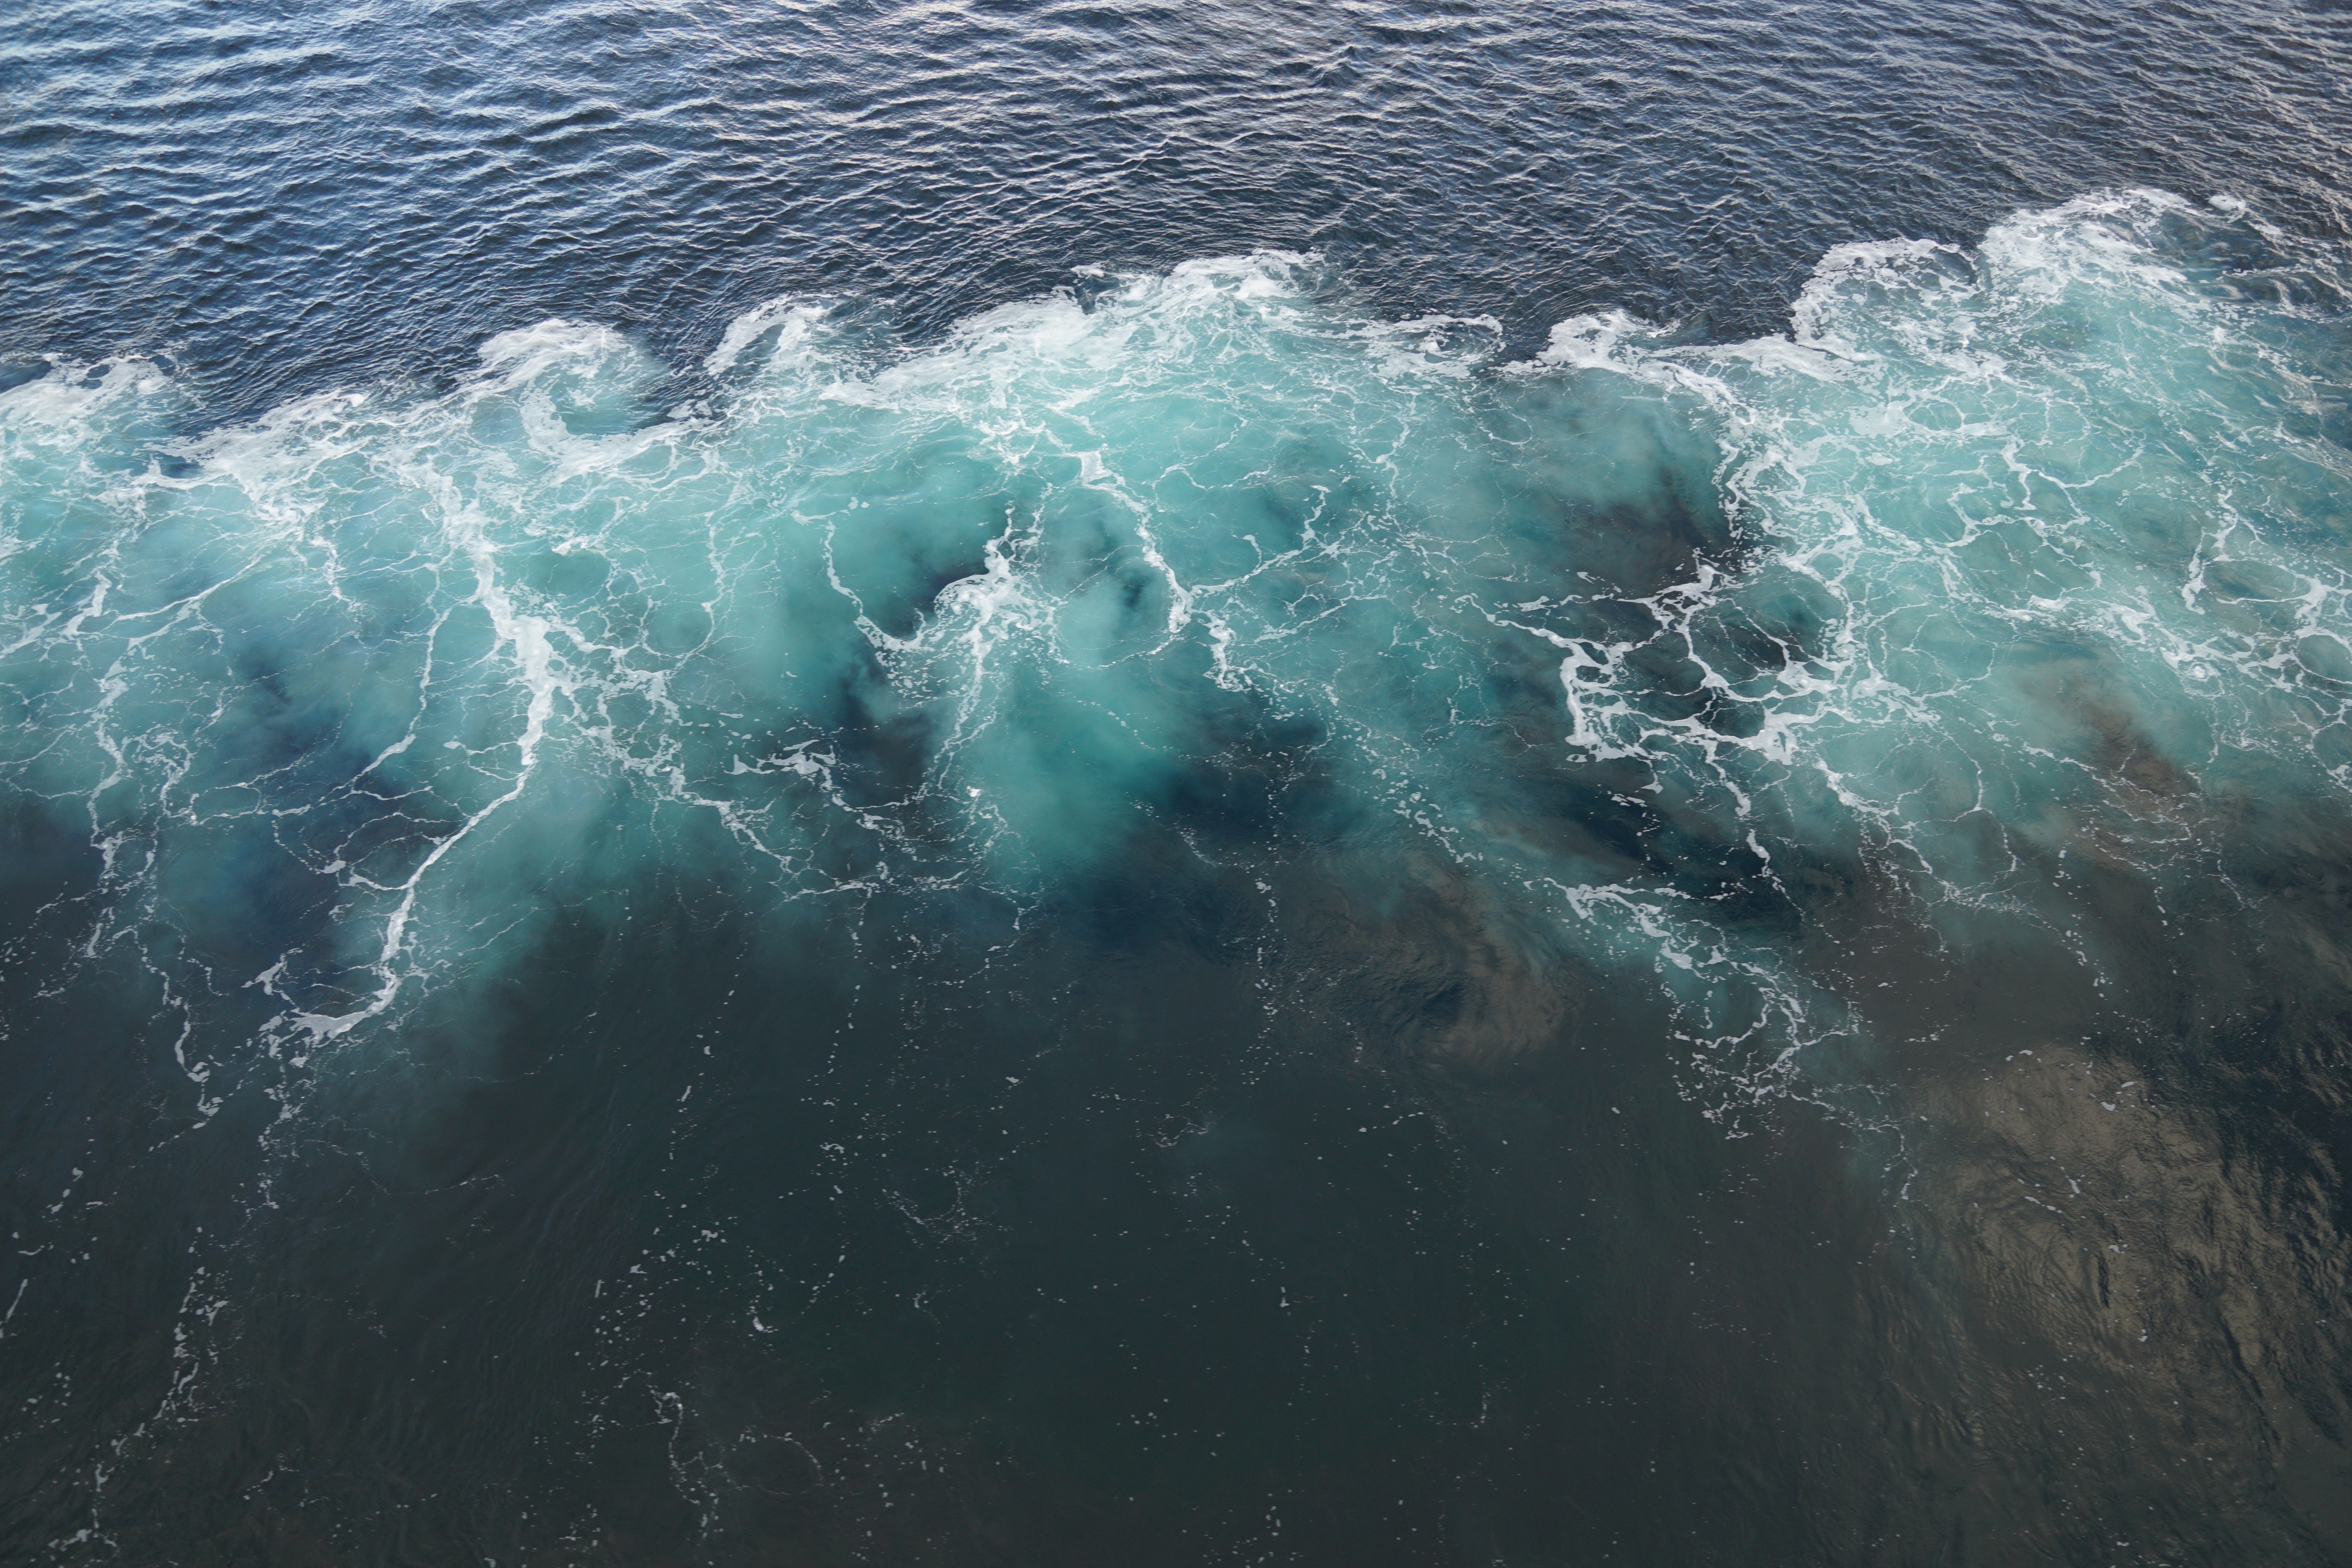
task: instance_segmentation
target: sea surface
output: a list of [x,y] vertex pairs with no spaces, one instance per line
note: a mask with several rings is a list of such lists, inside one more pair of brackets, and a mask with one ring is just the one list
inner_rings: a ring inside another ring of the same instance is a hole
[[62,1565],[2310,1565],[2352,1562],[2352,16],[2322,3],[689,4],[17,0],[0,40],[0,1562]]

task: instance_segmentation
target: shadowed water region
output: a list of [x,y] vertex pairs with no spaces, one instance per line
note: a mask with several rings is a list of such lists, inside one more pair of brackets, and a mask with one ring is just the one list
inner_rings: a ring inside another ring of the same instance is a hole
[[0,280],[0,1124],[10,1241],[0,1300],[0,1558],[66,1564],[2333,1564],[2352,1554],[2352,273],[2342,213],[2341,14],[1843,12],[1136,8],[358,9],[297,25],[238,9],[57,5],[0,50],[12,237]]

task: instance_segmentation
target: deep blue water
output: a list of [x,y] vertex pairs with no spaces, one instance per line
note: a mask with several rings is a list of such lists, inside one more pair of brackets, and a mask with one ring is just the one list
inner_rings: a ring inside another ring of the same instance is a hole
[[2352,14],[2318,6],[345,6],[35,5],[0,41],[0,1118],[11,1240],[0,1303],[0,1559],[67,1563],[2329,1564],[2352,1549]]

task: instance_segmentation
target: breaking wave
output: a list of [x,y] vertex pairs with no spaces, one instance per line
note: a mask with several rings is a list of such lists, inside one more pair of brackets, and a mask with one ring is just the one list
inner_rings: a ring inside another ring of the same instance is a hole
[[202,411],[153,363],[62,364],[5,395],[7,781],[87,825],[105,860],[86,951],[145,942],[205,1058],[238,1048],[204,1025],[219,995],[258,987],[277,1006],[260,1037],[298,1056],[388,1024],[437,981],[496,965],[551,863],[713,857],[775,900],[857,900],[885,888],[1023,903],[1129,842],[1139,819],[1212,816],[1252,855],[1433,890],[1493,951],[1447,1048],[1488,1057],[1538,1045],[1556,1014],[1542,976],[1563,957],[1664,988],[1706,1093],[1788,1086],[1808,1046],[1853,1034],[1834,963],[1790,933],[1809,900],[1782,873],[1801,861],[1965,944],[1993,917],[2100,960],[2067,867],[2120,861],[2170,886],[2210,872],[2214,828],[2263,798],[2336,812],[2352,773],[2339,277],[2243,216],[2140,191],[2018,216],[1970,251],[1911,242],[1842,247],[1802,293],[1789,336],[1708,346],[1620,315],[1564,321],[1536,361],[1501,364],[1492,321],[1353,320],[1307,257],[1279,253],[1199,262],[996,310],[906,353],[838,328],[824,301],[779,300],[739,318],[709,357],[705,399],[656,410],[667,372],[609,329],[555,321],[496,337],[455,391],[424,398],[381,388],[308,397],[250,426],[189,435]]

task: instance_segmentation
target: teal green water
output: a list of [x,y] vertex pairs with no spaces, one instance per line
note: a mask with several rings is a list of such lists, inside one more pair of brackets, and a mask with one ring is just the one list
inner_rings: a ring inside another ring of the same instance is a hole
[[[64,366],[8,394],[11,779],[90,823],[116,913],[251,946],[254,982],[284,1006],[270,1037],[306,1055],[497,961],[550,864],[696,858],[787,901],[951,889],[1023,905],[1121,846],[1208,768],[1241,767],[1270,800],[1310,773],[1369,876],[1421,867],[1510,929],[1509,949],[1631,966],[1693,1008],[1695,1066],[1759,1060],[1795,1079],[1805,1042],[1845,1028],[1835,994],[1710,910],[1710,888],[1769,900],[1775,847],[1852,859],[1956,943],[2029,931],[2099,963],[2064,887],[2069,857],[2197,879],[2214,818],[2265,796],[2333,805],[2347,767],[2341,337],[2295,298],[2335,282],[2195,265],[2166,232],[2223,219],[2129,195],[2017,218],[1970,256],[1927,244],[1853,247],[1823,264],[1784,339],[1689,349],[1622,317],[1565,322],[1537,363],[1495,365],[1486,322],[1361,321],[1318,291],[1311,258],[1260,254],[998,310],[907,357],[835,323],[823,302],[781,301],[740,320],[709,365],[722,391],[668,410],[646,401],[665,372],[605,329],[553,321],[491,340],[476,375],[439,396],[384,386],[308,398],[248,428],[176,437],[197,415],[157,365]],[[1621,808],[1598,825],[1561,810],[1562,789]],[[1500,1022],[1457,1043],[1483,1052],[1524,1045]],[[284,905],[332,907],[286,930]]]
[[[403,1292],[540,1301],[509,1326],[570,1314],[528,1431],[468,1459],[436,1436],[365,1438],[488,1482],[588,1452],[625,1406],[656,1415],[704,1543],[761,1515],[755,1442],[714,1412],[780,1355],[843,1427],[899,1417],[931,1454],[1005,1453],[1129,1502],[1303,1485],[1291,1443],[1423,1421],[1465,1433],[1530,1390],[1609,1363],[1595,1321],[1666,1316],[1682,1217],[1652,1230],[1620,1204],[1622,1266],[1551,1268],[1499,1194],[1544,1175],[1542,1147],[1610,1148],[1610,1118],[1640,1118],[1662,1149],[1659,1214],[1709,1192],[1756,1197],[1740,1221],[1770,1228],[1777,1142],[1850,1205],[1877,1331],[1776,1352],[1858,1394],[1912,1366],[1974,1415],[1885,1440],[1922,1507],[1974,1542],[2024,1541],[2089,1562],[2095,1535],[2179,1544],[2219,1517],[2231,1550],[2319,1551],[2341,1417],[2345,1250],[2324,1167],[2335,1123],[2290,1117],[2249,1145],[2253,1101],[2158,1113],[2232,1059],[2261,1081],[2247,1092],[2341,1103],[2327,1041],[2352,984],[2338,870],[2352,864],[2352,342],[2343,259],[2226,205],[2117,194],[1995,226],[1975,248],[1891,242],[1833,252],[1798,300],[1786,335],[1687,343],[1621,314],[1564,321],[1532,360],[1506,362],[1490,321],[1378,321],[1307,256],[1265,253],[1089,280],[903,349],[856,301],[789,299],[740,317],[698,376],[603,326],[549,321],[484,343],[454,385],[373,384],[218,429],[165,365],[57,363],[0,395],[0,773],[58,889],[31,899],[18,973],[43,996],[153,998],[152,1083],[125,1083],[180,1224],[187,1264],[148,1261],[148,1355],[79,1374],[121,1384],[111,1479],[58,1449],[58,1481],[133,1518],[166,1509],[172,1433],[252,1427],[252,1392],[310,1355],[288,1281],[318,1237],[373,1235],[385,1250],[336,1268],[392,1344],[443,1321]],[[1006,1302],[1034,1293],[1068,1307],[1090,1260],[1129,1255],[1075,1220],[1074,1139],[1115,1138],[1266,1309],[1178,1336],[1163,1364],[1105,1361],[1152,1398],[1206,1401],[1156,1446],[1024,1333],[1070,1345],[1074,1366],[1186,1287],[1037,1323]],[[440,1263],[388,1217],[352,1232],[324,1219],[317,1174],[348,1155],[385,1214],[472,1181],[561,1215],[576,1253],[502,1239]],[[1233,1108],[1311,1062],[1435,1132],[1312,1201],[1295,1163],[1348,1131]],[[1292,1301],[1360,1264],[1381,1305],[1326,1329],[1352,1392],[1309,1418],[1259,1406]],[[1774,1299],[1844,1298],[1793,1231],[1722,1279],[1725,1321]],[[594,1149],[500,1164],[499,1130],[604,1095]],[[2073,1376],[2089,1479],[2007,1468],[2018,1432],[2049,1432]],[[1303,1274],[1240,1257],[1300,1214],[1361,1205],[1362,1235],[1301,1223]],[[1873,1562],[1851,1498],[1787,1539]],[[1470,1213],[1497,1265],[1405,1262]],[[1580,1107],[1575,1137],[1527,1126],[1503,1085]],[[828,1552],[882,1517],[883,1492],[836,1491]],[[1827,1392],[1803,1454],[1868,1430]],[[805,1435],[820,1472],[886,1445]],[[1517,1159],[1492,1191],[1426,1174]],[[1996,1112],[2038,1105],[2027,1132],[1989,1144]]]

